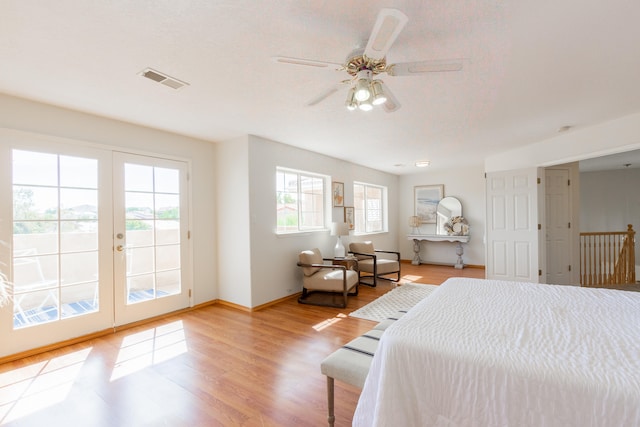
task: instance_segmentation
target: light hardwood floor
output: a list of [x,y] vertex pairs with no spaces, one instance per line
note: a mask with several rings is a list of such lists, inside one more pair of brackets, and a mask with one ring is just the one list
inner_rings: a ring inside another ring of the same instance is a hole
[[[326,381],[319,368],[320,362],[329,354],[350,340],[372,328],[375,322],[348,317],[350,312],[368,303],[392,288],[384,281],[375,288],[360,286],[360,296],[350,298],[348,308],[340,309],[298,304],[295,297],[252,313],[217,304],[169,317],[103,337],[0,365],[0,425],[33,426],[295,426],[326,426]],[[423,265],[402,264],[403,279],[423,283],[440,284],[449,277],[484,277],[484,269],[475,268],[455,269],[451,267]],[[349,426],[361,390],[336,381],[336,426]]]

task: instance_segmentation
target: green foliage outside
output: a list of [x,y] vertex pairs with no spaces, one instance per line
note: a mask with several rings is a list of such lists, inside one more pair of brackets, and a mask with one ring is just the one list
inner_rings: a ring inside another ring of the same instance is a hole
[[148,222],[141,220],[127,220],[126,223],[126,229],[127,231],[136,230],[148,230],[152,229],[152,227]]

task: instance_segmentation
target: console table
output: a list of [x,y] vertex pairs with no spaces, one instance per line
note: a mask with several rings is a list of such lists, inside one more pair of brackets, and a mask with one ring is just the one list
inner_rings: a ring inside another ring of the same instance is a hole
[[463,248],[462,243],[468,243],[470,236],[468,235],[459,236],[455,235],[427,235],[409,234],[406,239],[414,241],[414,257],[412,261],[413,266],[421,264],[420,253],[420,244],[422,241],[441,242],[457,242],[456,251],[457,259],[454,265],[455,268],[460,269],[464,268],[462,257],[463,253]]

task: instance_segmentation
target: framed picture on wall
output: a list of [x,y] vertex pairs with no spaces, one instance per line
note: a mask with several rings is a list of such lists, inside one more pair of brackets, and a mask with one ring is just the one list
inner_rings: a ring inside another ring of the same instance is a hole
[[333,207],[344,207],[344,183],[340,182],[332,182],[332,193]]
[[414,186],[414,215],[419,217],[421,224],[436,224],[436,210],[438,203],[444,196],[444,185],[426,185],[422,186]]
[[348,227],[349,230],[353,230],[355,229],[354,216],[354,207],[344,207],[344,222],[347,223]]

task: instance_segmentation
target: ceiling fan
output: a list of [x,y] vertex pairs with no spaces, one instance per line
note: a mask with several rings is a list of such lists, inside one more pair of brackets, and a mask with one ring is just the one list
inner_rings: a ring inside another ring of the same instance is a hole
[[306,104],[310,106],[316,105],[340,89],[342,84],[349,84],[349,90],[345,104],[349,110],[361,109],[368,112],[376,105],[382,105],[386,112],[393,112],[400,108],[400,104],[381,79],[376,79],[379,75],[385,73],[389,76],[413,76],[433,72],[460,71],[463,66],[462,61],[437,61],[433,60],[387,64],[386,54],[408,21],[408,17],[398,9],[384,9],[380,11],[370,36],[365,47],[353,50],[348,56],[344,64],[288,57],[274,57],[275,61],[281,63],[323,68],[334,68],[339,71],[345,71],[352,77],[333,86]]

